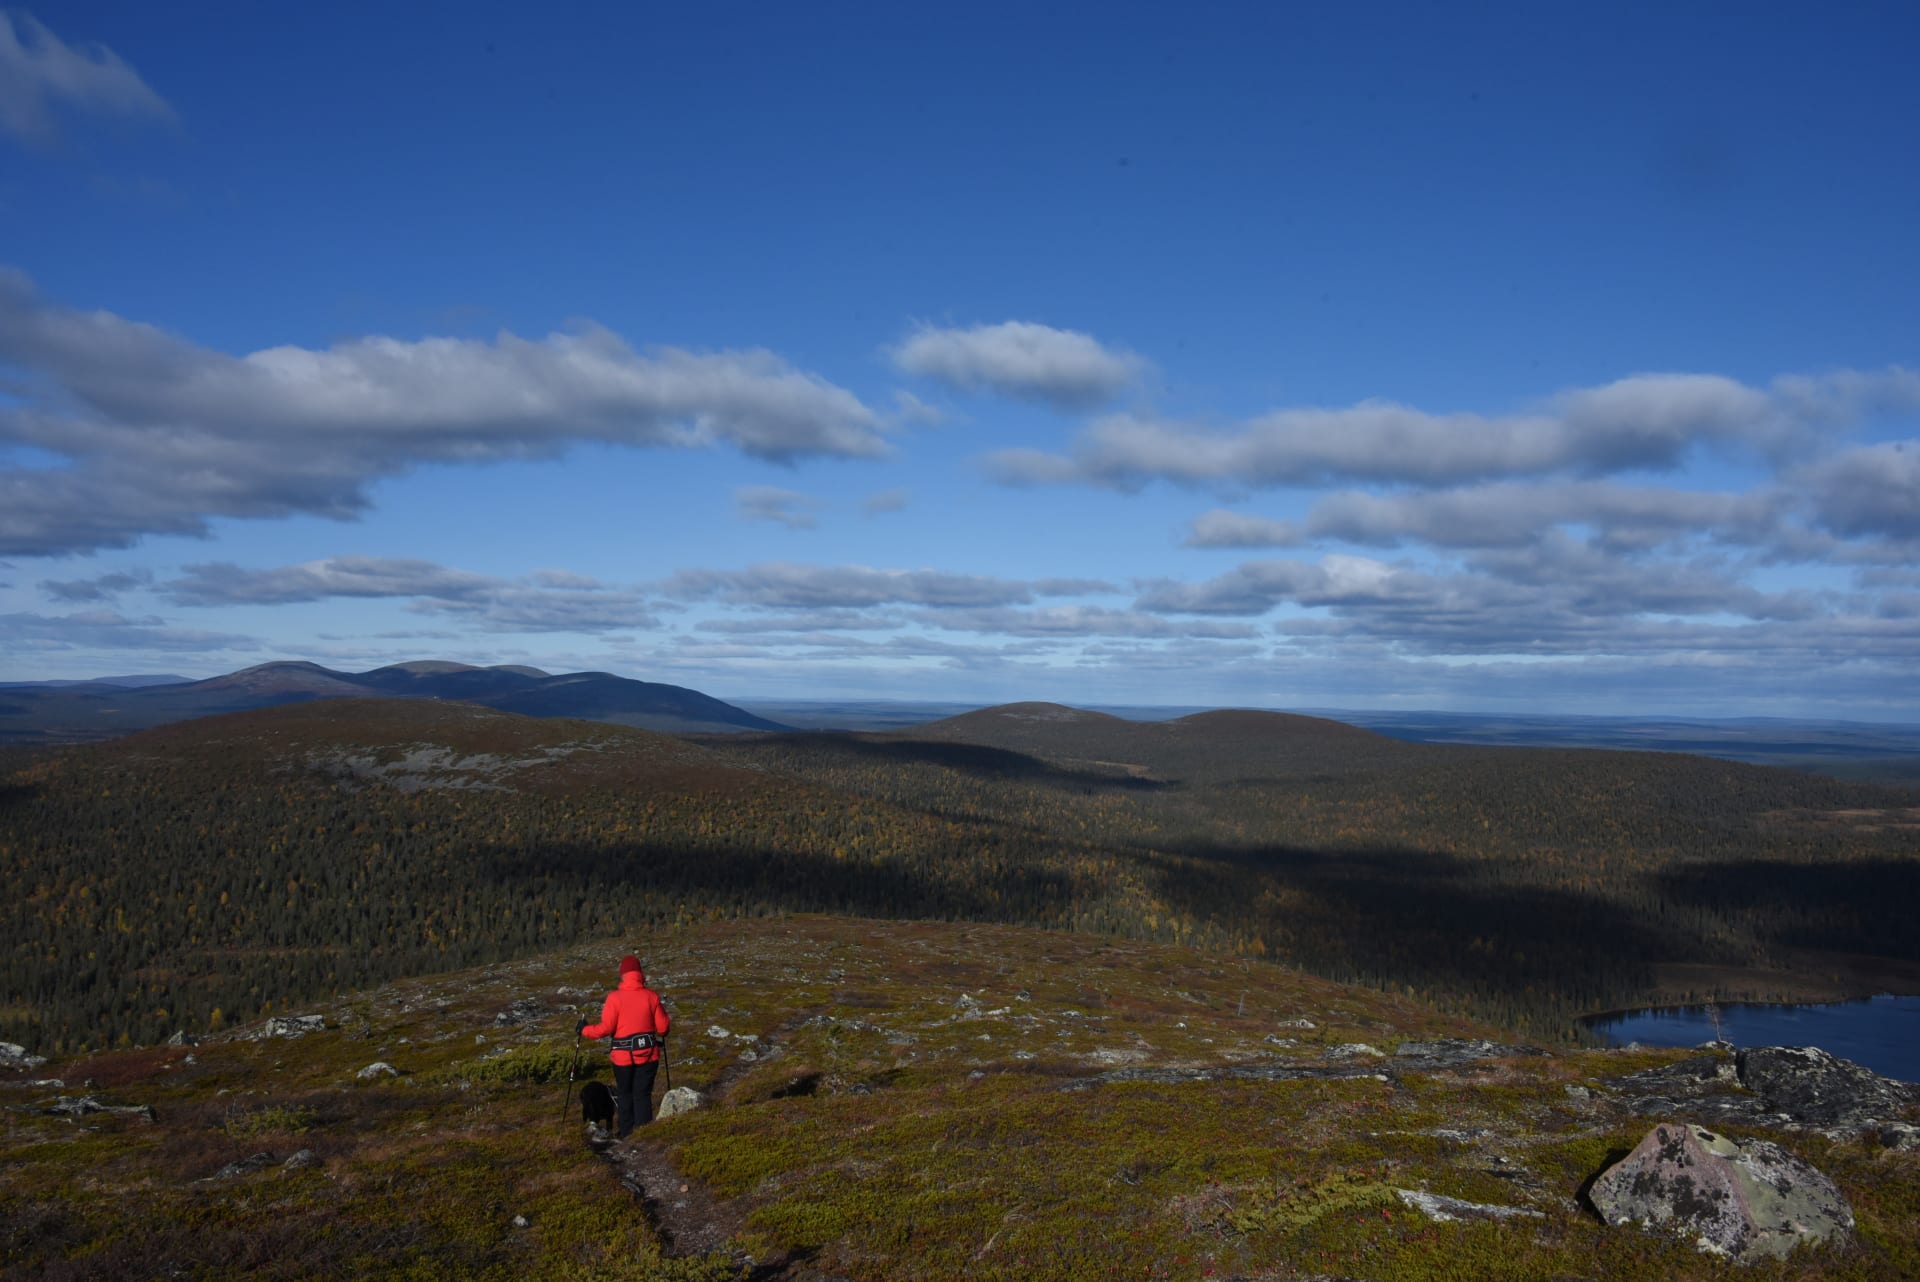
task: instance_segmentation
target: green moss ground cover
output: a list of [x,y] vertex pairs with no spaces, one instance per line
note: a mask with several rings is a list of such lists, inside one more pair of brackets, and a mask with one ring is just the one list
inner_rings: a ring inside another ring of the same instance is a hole
[[[1651,1124],[1565,1089],[1677,1058],[1680,1053],[1577,1051],[1493,1061],[1446,1074],[1373,1076],[1371,1055],[1329,1055],[1337,1046],[1500,1034],[1397,997],[1190,949],[1001,927],[789,917],[683,928],[350,995],[312,1008],[330,1027],[297,1039],[232,1040],[101,1054],[0,1076],[0,1238],[9,1277],[727,1278],[1028,1278],[1705,1279],[1736,1275],[1685,1244],[1603,1227],[1578,1199],[1581,1186]],[[595,1010],[619,954],[638,950],[674,1014],[672,1081],[708,1093],[710,1106],[641,1131],[648,1152],[725,1215],[721,1248],[679,1253],[706,1225],[650,1216],[562,1102],[576,1007]],[[1860,1221],[1852,1246],[1737,1273],[1757,1280],[1920,1276],[1920,1157],[1807,1135],[1775,1136],[1839,1182]],[[1344,1079],[1087,1082],[1114,1069],[1203,1069],[1274,1063],[1362,1066]],[[1404,1205],[1399,1188],[1540,1211],[1517,1221],[1438,1223]],[[38,1111],[60,1095],[153,1107],[157,1121],[97,1113],[73,1121]],[[495,1016],[530,998],[535,1019],[498,1025]],[[403,1074],[361,1081],[357,1071],[380,1060]],[[264,1153],[258,1168],[215,1179],[223,1168]]]

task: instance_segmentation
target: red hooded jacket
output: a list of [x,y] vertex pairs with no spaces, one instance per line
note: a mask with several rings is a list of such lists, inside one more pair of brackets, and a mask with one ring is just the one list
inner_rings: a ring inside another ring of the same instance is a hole
[[[646,987],[642,970],[633,970],[622,974],[619,987],[607,994],[599,1023],[584,1028],[581,1035],[592,1040],[608,1036],[623,1037],[649,1032],[664,1035],[670,1030],[671,1020],[655,991]],[[615,1050],[611,1052],[612,1063],[619,1066],[650,1063],[659,1060],[660,1052],[657,1047],[634,1052]]]

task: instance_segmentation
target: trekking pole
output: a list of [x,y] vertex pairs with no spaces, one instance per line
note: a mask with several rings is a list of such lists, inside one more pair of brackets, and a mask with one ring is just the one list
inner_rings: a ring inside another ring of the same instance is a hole
[[574,1037],[574,1050],[568,1073],[566,1091],[563,1103],[563,1124],[570,1113],[571,1099],[571,1088],[577,1076],[581,1051],[579,1033],[577,1028]]
[[[671,1092],[671,1072],[666,1043],[664,1037],[659,1041],[660,1062],[665,1078],[665,1088],[661,1096],[661,1102],[664,1103],[665,1094]],[[649,1105],[649,1111],[650,1117],[657,1119],[659,1115],[658,1108],[653,1104],[650,1092]]]

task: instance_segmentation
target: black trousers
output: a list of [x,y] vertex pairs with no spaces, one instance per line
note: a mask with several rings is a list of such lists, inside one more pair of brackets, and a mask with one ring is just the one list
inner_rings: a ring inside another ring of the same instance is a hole
[[635,1065],[613,1065],[615,1083],[614,1092],[616,1106],[618,1134],[625,1135],[637,1124],[644,1125],[652,1121],[652,1090],[658,1068],[658,1060]]

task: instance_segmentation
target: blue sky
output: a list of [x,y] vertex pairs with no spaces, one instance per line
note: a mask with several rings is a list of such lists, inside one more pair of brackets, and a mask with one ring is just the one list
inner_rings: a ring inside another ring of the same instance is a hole
[[722,695],[1920,718],[1920,181],[1912,5],[1778,6],[1003,6],[604,7],[61,4],[0,19],[0,668],[15,680],[163,670],[198,676],[289,657],[357,670],[419,656],[609,670]]

